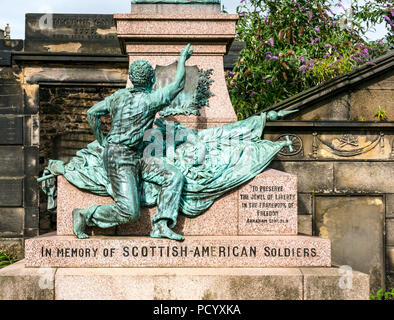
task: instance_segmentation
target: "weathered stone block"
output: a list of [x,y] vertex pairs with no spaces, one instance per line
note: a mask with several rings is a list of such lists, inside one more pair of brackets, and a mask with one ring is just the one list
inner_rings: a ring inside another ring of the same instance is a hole
[[5,207],[17,207],[22,206],[23,196],[23,179],[16,178],[14,179],[0,179],[0,206]]
[[369,300],[370,285],[369,284],[369,275],[360,272],[352,271],[349,275],[344,273],[338,268],[300,268],[303,275],[304,287],[304,300]]
[[394,170],[394,162],[356,162],[348,163],[343,162],[341,163],[334,163],[334,170],[335,192],[376,193],[388,193],[394,191],[394,178],[393,174]]
[[[113,15],[73,14],[26,14],[26,33],[25,50],[37,52],[50,52],[95,53],[120,55],[120,51],[119,44],[117,40],[115,23],[113,19]],[[44,26],[40,28],[40,24]]]
[[370,275],[371,289],[376,290],[384,286],[384,275],[385,271],[384,262],[384,240],[383,236],[384,232],[384,205],[381,197],[357,196],[350,196],[346,197],[342,196],[335,197],[331,196],[326,197],[320,196],[315,198],[315,232],[321,237],[331,240],[332,246],[332,254],[333,264],[338,265],[348,265],[355,269]]
[[21,92],[20,92],[16,94],[8,93],[4,95],[0,95],[0,114],[20,114],[22,110],[23,102],[23,100]]
[[3,269],[0,269],[0,300],[52,300],[55,298],[54,287],[54,280],[56,269],[46,268],[48,269],[37,269],[25,268],[24,262],[23,260]]
[[23,127],[23,116],[17,116],[5,115],[0,117],[0,127],[1,145],[19,145],[23,144],[23,137],[22,133]]
[[394,194],[387,194],[386,197],[386,218],[394,218]]
[[394,273],[394,246],[387,246],[386,249],[386,257],[387,271],[393,273]]
[[40,125],[39,116],[37,115],[32,115],[28,116],[24,116],[23,125],[23,142],[25,146],[39,146],[40,134]]
[[389,80],[384,82],[380,79],[381,82],[368,85],[366,84],[359,90],[352,91],[350,102],[352,107],[350,115],[351,119],[355,119],[360,120],[362,116],[366,121],[375,121],[379,119],[376,117],[379,107],[388,111],[394,109],[394,105],[392,97],[392,93],[394,89],[392,82],[394,82]]
[[24,206],[27,207],[38,207],[39,205],[39,186],[37,180],[37,178],[33,176],[26,176],[24,180]]
[[23,236],[24,218],[25,213],[23,208],[0,208],[0,236],[5,238],[12,237]]
[[296,175],[298,180],[298,192],[302,193],[321,192],[325,193],[333,191],[333,163],[326,162],[308,161],[291,162],[289,161],[273,161],[270,166],[270,168]]
[[28,85],[30,84],[26,84],[22,85],[24,96],[24,114],[34,114],[38,113],[39,109],[39,91],[40,87],[38,84]]
[[24,227],[27,228],[31,228],[38,229],[39,225],[39,211],[38,207],[32,207],[28,208],[25,208],[25,216]]
[[13,177],[19,177],[24,175],[24,155],[22,146],[0,146],[0,176]]
[[258,268],[159,268],[109,269],[97,268],[91,269],[82,268],[78,269],[59,269],[56,275],[56,299],[61,300],[194,300],[302,300],[302,275],[298,269],[280,268],[282,269]]
[[28,176],[38,176],[39,174],[39,167],[40,169],[39,162],[39,148],[37,147],[25,147],[24,150],[24,166],[25,174]]
[[389,245],[394,245],[394,219],[390,218],[388,219],[386,219],[386,244]]
[[301,234],[308,235],[312,236],[313,231],[312,224],[312,215],[298,215],[298,233]]
[[298,211],[297,211],[299,215],[307,215],[312,214],[313,210],[312,209],[312,201],[313,197],[312,193],[305,194],[303,193],[298,193]]

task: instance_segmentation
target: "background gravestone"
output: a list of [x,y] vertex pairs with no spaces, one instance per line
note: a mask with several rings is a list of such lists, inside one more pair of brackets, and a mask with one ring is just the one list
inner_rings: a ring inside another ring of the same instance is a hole
[[111,54],[121,54],[119,44],[116,33],[115,23],[112,15],[97,15],[59,14],[26,14],[26,32],[25,51],[30,52],[57,52],[80,53]]

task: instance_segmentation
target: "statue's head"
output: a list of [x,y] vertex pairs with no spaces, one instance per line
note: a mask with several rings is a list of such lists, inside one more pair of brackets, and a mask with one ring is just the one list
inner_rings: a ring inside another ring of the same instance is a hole
[[137,60],[130,65],[129,72],[129,77],[132,83],[135,88],[140,88],[150,92],[156,80],[155,76],[155,72],[153,68],[149,62],[145,60]]
[[267,118],[268,120],[272,121],[276,121],[278,118],[278,113],[275,111],[270,111],[269,113],[268,111]]

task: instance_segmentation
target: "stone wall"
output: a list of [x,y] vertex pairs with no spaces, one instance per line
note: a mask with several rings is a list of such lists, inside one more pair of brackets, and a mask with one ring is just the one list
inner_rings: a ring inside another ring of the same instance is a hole
[[[81,149],[94,140],[87,118],[87,110],[95,104],[102,100],[116,91],[116,88],[110,87],[76,87],[40,86],[40,173],[48,163],[48,159],[55,159],[67,161],[76,154],[74,153]],[[110,120],[107,116],[104,120],[104,131],[110,122]]]
[[38,174],[38,140],[36,136],[38,126],[37,109],[32,107],[31,100],[26,99],[26,92],[29,91],[33,100],[35,93],[34,88],[21,85],[21,69],[17,67],[0,67],[0,196],[0,248],[3,250],[18,257],[23,257],[23,239],[38,236],[38,199],[35,182],[35,178]]

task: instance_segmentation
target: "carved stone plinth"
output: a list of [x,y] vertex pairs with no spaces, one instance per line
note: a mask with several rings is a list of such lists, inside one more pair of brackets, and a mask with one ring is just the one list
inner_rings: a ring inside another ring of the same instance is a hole
[[31,267],[171,267],[309,267],[331,267],[331,249],[329,240],[316,237],[299,236],[190,236],[182,243],[164,239],[156,239],[148,237],[108,237],[98,236],[87,239],[81,240],[73,236],[57,236],[53,234],[26,240],[25,246],[26,266]]
[[[155,68],[157,65],[166,66],[171,64],[178,59],[179,53],[187,43],[191,43],[194,49],[193,55],[187,62],[188,66],[197,66],[201,69],[206,70],[213,69],[211,92],[215,95],[209,99],[210,107],[201,108],[201,116],[180,116],[167,118],[167,120],[178,121],[191,128],[198,129],[216,126],[236,121],[237,119],[229,97],[225,81],[223,59],[235,37],[235,27],[238,19],[238,15],[214,13],[162,13],[158,14],[138,13],[136,14],[118,14],[114,16],[117,27],[117,32],[123,52],[129,56],[130,63],[140,59],[147,59]],[[184,5],[177,5],[180,11],[185,6],[185,10],[190,10],[190,6]]]

